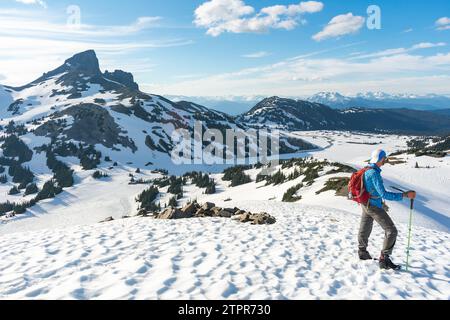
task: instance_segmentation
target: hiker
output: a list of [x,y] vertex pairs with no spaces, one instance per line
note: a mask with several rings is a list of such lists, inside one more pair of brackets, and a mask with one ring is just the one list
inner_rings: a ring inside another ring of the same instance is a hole
[[394,264],[390,258],[397,239],[397,230],[392,220],[383,207],[383,199],[391,201],[402,201],[404,198],[415,199],[416,195],[416,191],[410,191],[403,193],[398,193],[386,192],[381,175],[381,167],[388,161],[388,157],[385,151],[378,149],[373,152],[371,158],[369,167],[366,168],[363,177],[363,185],[368,194],[369,198],[367,204],[362,204],[362,216],[358,239],[359,241],[359,258],[362,260],[372,260],[371,256],[367,250],[369,238],[371,234],[374,220],[382,227],[385,232],[385,238],[379,262],[380,269],[392,269],[397,270],[401,267]]

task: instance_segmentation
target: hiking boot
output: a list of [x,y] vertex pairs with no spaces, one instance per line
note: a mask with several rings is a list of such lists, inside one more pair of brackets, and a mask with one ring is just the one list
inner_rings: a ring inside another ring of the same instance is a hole
[[359,255],[359,259],[364,261],[367,260],[371,260],[373,259],[369,252],[365,250],[359,250],[358,255]]
[[380,269],[388,270],[392,269],[393,270],[400,270],[401,268],[401,266],[393,263],[388,255],[381,255],[379,262]]

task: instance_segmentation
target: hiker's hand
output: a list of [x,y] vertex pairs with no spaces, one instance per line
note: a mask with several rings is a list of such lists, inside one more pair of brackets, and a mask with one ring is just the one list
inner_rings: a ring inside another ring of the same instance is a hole
[[404,193],[404,197],[408,198],[409,199],[415,199],[417,194],[416,193],[415,191],[409,191]]

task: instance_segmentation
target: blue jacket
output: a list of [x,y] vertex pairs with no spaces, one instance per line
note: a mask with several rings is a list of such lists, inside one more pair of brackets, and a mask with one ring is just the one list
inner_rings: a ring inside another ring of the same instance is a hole
[[398,193],[386,192],[381,175],[381,169],[375,164],[370,165],[374,170],[368,170],[364,175],[364,184],[365,188],[370,194],[372,198],[370,200],[370,205],[375,206],[381,208],[383,207],[382,200],[383,199],[391,201],[403,201],[403,193]]

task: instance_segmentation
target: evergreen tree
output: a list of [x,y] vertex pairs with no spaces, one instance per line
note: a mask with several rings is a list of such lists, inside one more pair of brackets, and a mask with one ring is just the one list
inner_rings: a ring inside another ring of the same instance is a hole
[[150,211],[157,211],[158,207],[154,202],[158,196],[159,195],[159,191],[157,187],[153,186],[148,189],[142,192],[136,199],[136,201],[140,203],[140,209],[144,209]]
[[55,180],[50,180],[45,183],[42,189],[38,194],[35,201],[39,201],[47,199],[54,198],[54,197],[62,192],[62,187],[58,186]]
[[9,190],[8,194],[11,195],[16,195],[20,194],[20,190],[15,186],[13,188]]
[[13,181],[14,183],[25,184],[25,185],[33,182],[34,178],[34,174],[31,172],[29,168],[25,168],[23,167],[19,164],[14,164],[10,167],[8,172],[10,176],[13,176]]
[[6,184],[8,182],[8,178],[7,175],[1,175],[0,178],[0,183],[2,184]]
[[3,146],[2,144],[3,152],[4,156],[12,158],[18,158],[20,163],[28,162],[32,159],[33,153],[24,142],[15,135],[9,135],[5,140]]
[[54,177],[54,178],[58,183],[60,187],[65,188],[72,187],[74,183],[73,174],[73,170],[67,168],[65,169],[60,169],[55,172]]
[[35,194],[39,192],[39,190],[36,184],[35,183],[31,183],[33,184],[29,184],[26,188],[25,191],[25,195],[30,195]]
[[92,176],[94,179],[100,179],[104,178],[109,177],[108,174],[102,172],[97,170],[97,172],[96,170]]

